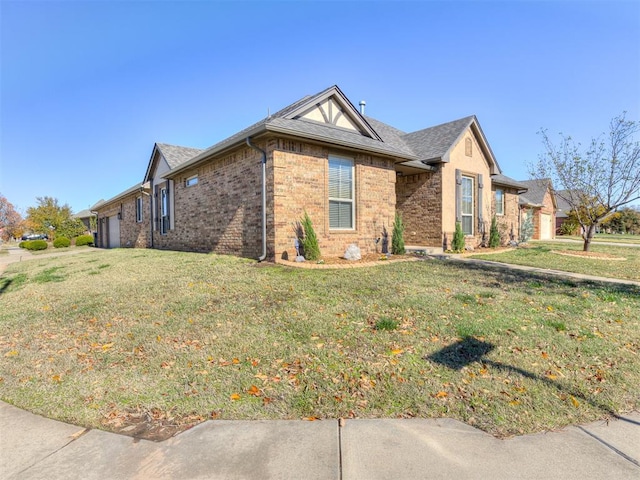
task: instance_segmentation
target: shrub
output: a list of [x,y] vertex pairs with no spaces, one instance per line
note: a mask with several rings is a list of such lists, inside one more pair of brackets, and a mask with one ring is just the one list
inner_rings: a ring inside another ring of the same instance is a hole
[[490,230],[489,245],[490,248],[495,248],[500,246],[500,234],[498,228],[497,221],[495,216],[492,217]]
[[521,226],[520,237],[520,242],[525,243],[529,241],[533,236],[534,231],[533,218],[533,214],[532,210],[529,210],[524,219]]
[[465,241],[464,234],[462,230],[461,223],[457,221],[455,225],[455,230],[453,238],[451,247],[453,252],[459,253],[463,252],[465,248]]
[[25,241],[21,241],[18,245],[19,248],[26,248],[25,244],[28,242]]
[[579,228],[579,224],[576,223],[570,220],[565,220],[560,226],[560,234],[563,235],[572,235],[576,234]]
[[24,248],[31,250],[37,251],[40,250],[44,250],[48,248],[48,243],[44,240],[31,240],[33,241],[28,241],[24,242]]
[[56,248],[64,248],[69,247],[71,243],[69,239],[63,236],[59,236],[61,237],[58,237],[54,240],[53,245]]
[[404,234],[404,227],[401,215],[396,211],[393,227],[392,238],[392,254],[401,255],[405,254],[405,245],[403,236]]
[[93,245],[94,241],[94,237],[91,235],[79,235],[75,240],[75,246]]
[[301,223],[304,233],[304,237],[301,242],[302,244],[305,259],[312,261],[317,260],[321,257],[318,241],[312,222],[307,212],[305,210]]

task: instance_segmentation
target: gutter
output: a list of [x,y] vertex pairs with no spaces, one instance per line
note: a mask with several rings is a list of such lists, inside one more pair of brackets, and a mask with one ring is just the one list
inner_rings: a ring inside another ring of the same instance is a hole
[[267,243],[266,220],[266,152],[258,147],[251,143],[251,138],[246,136],[246,144],[251,148],[261,153],[262,157],[261,165],[262,163],[262,209],[262,255],[258,259],[259,263],[265,260],[267,255]]

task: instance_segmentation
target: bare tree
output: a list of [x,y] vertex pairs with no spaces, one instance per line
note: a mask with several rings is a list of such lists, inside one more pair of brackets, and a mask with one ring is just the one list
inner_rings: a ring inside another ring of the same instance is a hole
[[541,131],[545,152],[540,155],[538,163],[530,167],[530,175],[535,178],[551,178],[555,194],[567,202],[581,227],[584,241],[583,250],[588,251],[597,226],[621,207],[640,198],[640,142],[634,140],[635,134],[640,131],[640,122],[626,120],[624,113],[611,121],[608,136],[602,135],[593,139],[585,150],[569,136],[560,135],[561,139],[560,145],[556,146],[549,137],[546,130]]

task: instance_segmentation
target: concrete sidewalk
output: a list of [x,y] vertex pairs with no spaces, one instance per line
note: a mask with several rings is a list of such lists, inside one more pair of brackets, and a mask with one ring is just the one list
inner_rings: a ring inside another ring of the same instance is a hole
[[451,419],[413,419],[347,420],[342,427],[337,420],[309,421],[207,421],[164,442],[152,442],[96,430],[88,430],[41,417],[0,402],[0,477],[4,479],[312,479],[478,479],[640,479],[640,413],[631,414],[609,422],[597,422],[581,427],[571,427],[558,431],[500,440],[465,424]]

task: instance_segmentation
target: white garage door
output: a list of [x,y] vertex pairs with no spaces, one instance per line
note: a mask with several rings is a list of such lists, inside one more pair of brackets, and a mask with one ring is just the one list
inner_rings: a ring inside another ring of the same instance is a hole
[[540,240],[548,240],[552,239],[551,215],[547,214],[542,214],[540,219],[541,223],[540,228]]
[[120,248],[120,221],[116,215],[109,217],[109,232],[108,236],[109,240],[109,245],[108,243],[109,248]]

